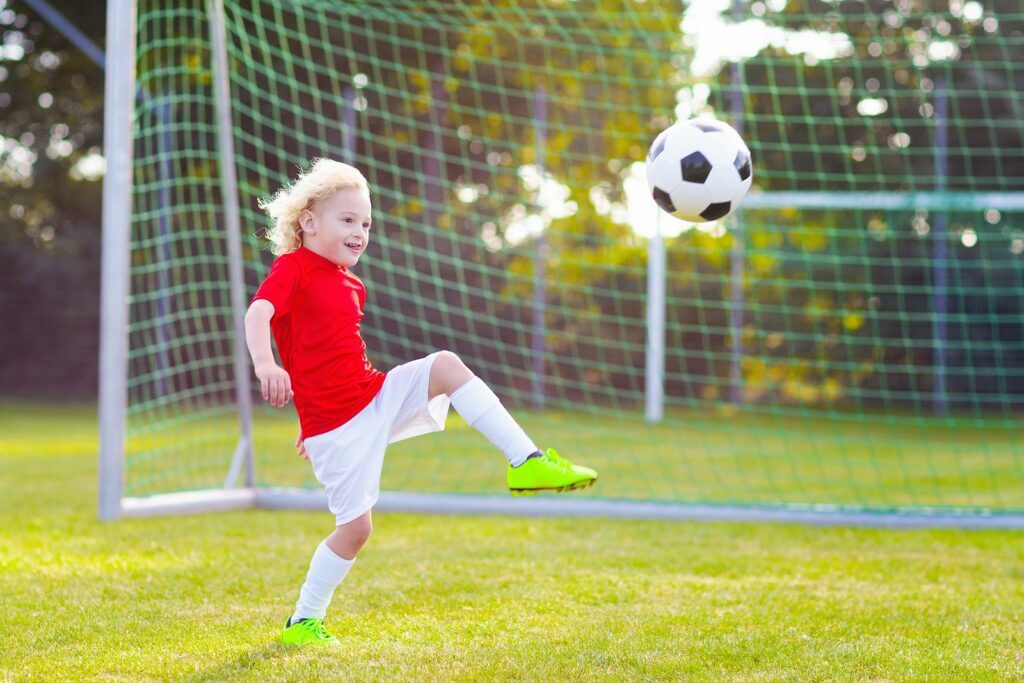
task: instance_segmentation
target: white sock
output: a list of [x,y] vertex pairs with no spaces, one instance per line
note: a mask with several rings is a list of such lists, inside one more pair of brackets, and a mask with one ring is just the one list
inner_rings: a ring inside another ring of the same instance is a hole
[[502,405],[499,399],[489,387],[478,377],[474,377],[451,394],[450,399],[452,405],[465,421],[480,432],[499,449],[503,452],[513,467],[519,466],[532,454],[537,451],[537,447]]
[[313,556],[290,623],[294,623],[305,618],[324,618],[335,588],[340,584],[356,559],[347,560],[336,555],[323,540],[317,548]]

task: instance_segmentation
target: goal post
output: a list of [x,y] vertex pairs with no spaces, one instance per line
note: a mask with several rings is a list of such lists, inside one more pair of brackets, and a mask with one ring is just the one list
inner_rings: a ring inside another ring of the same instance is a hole
[[250,488],[255,485],[255,476],[252,437],[252,395],[248,357],[244,337],[243,319],[246,308],[245,282],[243,273],[242,232],[238,201],[239,197],[235,161],[235,152],[231,110],[223,0],[207,0],[212,51],[216,107],[217,150],[220,161],[219,166],[220,191],[223,205],[224,227],[226,238],[230,292],[230,309],[233,322],[233,370],[240,436],[232,458],[231,468],[224,485],[225,490],[234,487],[240,468],[245,467],[245,485]]
[[[139,88],[135,78],[137,0],[112,0],[108,5],[108,39],[106,61],[105,130],[107,170],[104,180],[102,325],[101,338],[99,518],[109,520],[124,515],[168,514],[220,510],[254,506],[255,475],[252,441],[252,392],[242,324],[245,306],[241,226],[238,205],[238,192],[225,41],[224,9],[221,0],[207,0],[205,9],[208,20],[216,116],[218,171],[227,258],[233,343],[234,402],[238,413],[238,437],[221,487],[138,497],[124,497],[125,418],[127,413],[128,325],[132,190],[133,115],[136,98],[151,106],[155,98],[144,88]],[[160,201],[159,211],[171,211],[165,200]],[[244,488],[238,489],[239,475],[244,472]]]
[[[892,525],[1024,526],[1024,450],[1016,430],[1024,400],[1024,161],[1024,121],[1013,87],[1024,59],[1024,14],[1010,6],[953,3],[941,11],[861,6],[832,11],[809,1],[726,0],[717,3],[503,0],[488,3],[391,0],[110,0],[108,7],[104,177],[99,509],[101,518],[256,507],[324,510],[325,500],[307,465],[294,457],[295,412],[268,409],[256,390],[241,328],[245,305],[273,260],[261,235],[268,221],[257,206],[318,155],[354,162],[370,180],[376,221],[370,248],[355,271],[369,289],[363,332],[371,362],[382,371],[444,347],[455,352],[494,389],[533,438],[602,473],[594,489],[555,500],[508,498],[500,457],[453,413],[447,431],[389,447],[381,509],[800,521]],[[753,154],[754,186],[735,215],[704,225],[683,224],[657,210],[646,187],[642,163],[652,137],[675,120],[700,115],[722,117],[741,131]]]
[[101,332],[99,367],[99,515],[102,520],[114,519],[120,515],[123,492],[126,399],[127,395],[127,340],[132,171],[132,153],[136,16],[136,0],[109,0],[107,7],[107,39],[105,69],[104,148],[106,167],[103,184],[102,231]]

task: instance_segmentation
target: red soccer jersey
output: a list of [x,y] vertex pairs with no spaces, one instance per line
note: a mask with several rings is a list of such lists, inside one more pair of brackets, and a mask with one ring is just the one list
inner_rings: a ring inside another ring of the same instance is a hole
[[276,259],[252,300],[265,299],[274,305],[275,313],[270,323],[284,369],[289,373],[303,438],[309,438],[336,428],[351,419],[370,403],[382,386],[386,374],[373,369],[365,353],[366,345],[359,334],[366,294],[365,287],[355,274],[302,246],[297,251],[282,255]]

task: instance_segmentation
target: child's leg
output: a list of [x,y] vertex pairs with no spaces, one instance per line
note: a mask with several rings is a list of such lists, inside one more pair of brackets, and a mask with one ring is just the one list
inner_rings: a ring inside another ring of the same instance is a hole
[[372,529],[371,514],[368,510],[364,515],[348,523],[337,527],[317,548],[314,554],[293,615],[289,623],[293,623],[306,618],[314,618],[323,619],[335,589],[342,581],[354,562],[358,552],[367,541]]
[[519,467],[530,455],[539,454],[537,447],[502,405],[499,399],[489,387],[469,370],[457,355],[444,350],[436,358],[431,368],[429,387],[429,400],[440,394],[448,395],[454,408],[469,424],[479,431],[503,452],[513,467]]

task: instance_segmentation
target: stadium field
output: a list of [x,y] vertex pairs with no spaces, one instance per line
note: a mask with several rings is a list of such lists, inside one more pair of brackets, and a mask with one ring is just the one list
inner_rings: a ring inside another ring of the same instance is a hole
[[[0,599],[5,617],[0,621],[0,680],[412,680],[1003,681],[1024,678],[1024,538],[1016,531],[894,530],[791,525],[376,514],[374,535],[335,598],[327,619],[344,645],[339,650],[288,649],[275,641],[295,597],[311,551],[331,527],[328,514],[260,511],[100,522],[96,518],[96,422],[93,408],[7,402],[0,407]],[[438,442],[420,438],[406,445],[398,459],[414,458],[413,447],[435,451]],[[302,468],[296,459],[281,467]]]

